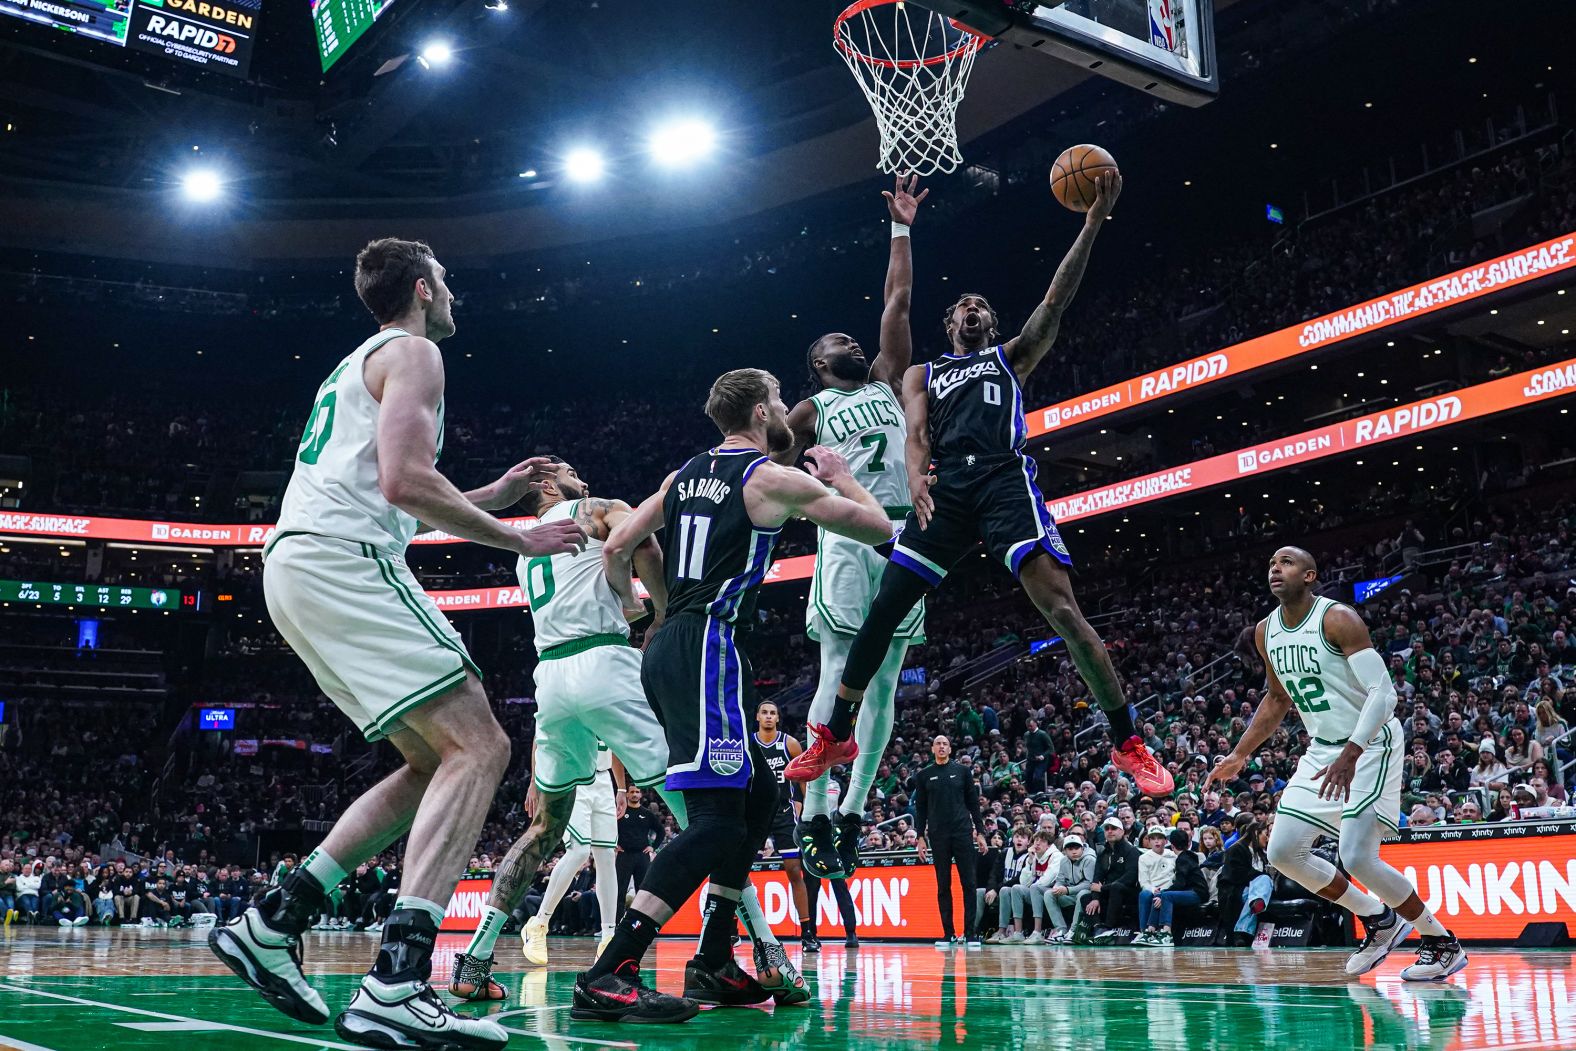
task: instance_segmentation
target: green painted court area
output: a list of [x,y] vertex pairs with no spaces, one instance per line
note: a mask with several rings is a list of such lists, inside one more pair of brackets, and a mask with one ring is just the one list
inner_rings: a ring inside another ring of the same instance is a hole
[[[499,973],[510,996],[505,1004],[461,1009],[493,1013],[513,1034],[510,1049],[660,1046],[682,1050],[795,1048],[860,1051],[895,1047],[1163,1049],[1242,1048],[1466,1048],[1529,1051],[1536,1048],[1576,1048],[1576,963],[1570,953],[1476,952],[1467,972],[1443,985],[1408,986],[1395,976],[1404,960],[1394,959],[1364,981],[1336,980],[1345,953],[1326,951],[1282,952],[994,948],[970,953],[910,945],[828,950],[810,959],[806,977],[819,996],[810,1008],[712,1010],[681,1026],[645,1028],[571,1022],[568,1011],[574,969],[591,944],[573,940],[556,949],[553,969]],[[213,971],[201,940],[162,938],[148,945],[51,937],[43,931],[30,946],[12,942],[0,984],[0,1048],[59,1051],[224,1048],[230,1051],[278,1051],[290,1047],[349,1048],[329,1027],[292,1023],[228,976]],[[665,941],[658,944],[652,976],[661,987],[677,991],[689,942]],[[312,980],[336,1010],[350,999],[358,973],[323,974],[308,951]],[[62,974],[74,961],[85,972],[142,970],[134,974]],[[352,945],[319,956],[340,963]],[[453,948],[439,952],[437,973],[443,973]]]

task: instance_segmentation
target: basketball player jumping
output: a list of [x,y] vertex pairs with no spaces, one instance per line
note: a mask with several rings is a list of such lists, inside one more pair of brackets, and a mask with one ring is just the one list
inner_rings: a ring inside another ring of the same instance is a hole
[[[669,751],[667,787],[683,792],[689,825],[658,853],[608,947],[576,981],[572,1018],[638,1022],[683,1021],[698,1012],[697,1000],[726,1006],[762,1002],[768,993],[739,969],[732,956],[736,909],[752,863],[778,810],[778,785],[749,729],[754,673],[741,639],[752,619],[755,599],[783,522],[796,516],[870,544],[890,538],[890,524],[879,503],[852,478],[845,460],[822,446],[809,450],[810,473],[777,465],[765,453],[786,449],[792,440],[776,378],[758,369],[743,369],[723,374],[712,386],[705,409],[724,437],[723,443],[690,459],[612,533],[603,549],[609,577],[627,609],[636,604],[630,572],[634,549],[659,529],[666,528],[671,549],[666,560],[667,618],[649,641],[643,671],[646,693],[663,724]],[[640,984],[639,965],[660,928],[709,877],[700,953],[686,967],[685,998],[664,995]]]
[[814,934],[814,917],[810,914],[807,890],[801,865],[797,829],[801,806],[799,796],[800,786],[785,779],[783,772],[788,762],[803,750],[797,739],[779,731],[780,712],[772,701],[762,701],[757,707],[755,741],[779,787],[779,805],[768,832],[789,882],[793,902],[801,922],[801,948],[807,952],[820,950]]
[[[642,685],[642,653],[630,645],[628,621],[646,615],[644,603],[622,606],[603,564],[604,541],[633,513],[627,502],[593,497],[573,467],[553,456],[543,481],[526,505],[543,526],[574,522],[588,538],[586,549],[521,560],[517,571],[531,605],[539,662],[535,674],[538,706],[532,784],[534,809],[531,825],[500,862],[486,910],[466,952],[457,955],[449,992],[469,1000],[502,1000],[505,992],[491,977],[496,939],[543,864],[557,850],[582,800],[576,786],[593,786],[604,742],[638,788],[656,785],[681,825],[687,823],[683,798],[660,787],[668,770],[668,749]],[[761,917],[751,887],[745,916],[769,992],[781,1001],[802,1002],[810,995]],[[647,586],[659,623],[669,603],[660,549],[650,535],[632,550],[632,563]],[[546,963],[545,925],[540,916],[522,930],[526,959]],[[611,902],[604,903],[603,924],[612,924]],[[594,805],[589,788],[584,794],[587,808]],[[601,949],[612,935],[605,930]]]
[[[1271,556],[1267,583],[1279,606],[1255,628],[1256,645],[1268,671],[1265,695],[1242,738],[1209,774],[1206,783],[1231,781],[1296,706],[1312,742],[1283,793],[1266,852],[1273,867],[1364,919],[1365,939],[1345,965],[1352,977],[1374,970],[1415,927],[1422,936],[1417,962],[1400,971],[1408,981],[1442,980],[1467,966],[1467,957],[1459,942],[1426,907],[1410,881],[1380,857],[1381,826],[1398,829],[1402,782],[1403,730],[1395,714],[1397,697],[1385,660],[1373,647],[1367,626],[1355,609],[1314,593],[1318,570],[1312,555],[1298,547],[1281,547]],[[1368,888],[1367,894],[1310,849],[1320,834],[1337,838],[1343,867]]]
[[1132,715],[1106,647],[1080,611],[1069,580],[1070,556],[1035,483],[1036,463],[1022,451],[1027,438],[1020,387],[1048,352],[1081,281],[1093,244],[1121,191],[1121,175],[1111,171],[1096,178],[1097,194],[1081,232],[1060,264],[1046,294],[1018,336],[998,346],[997,316],[982,295],[965,294],[949,310],[944,321],[952,350],[927,365],[909,367],[903,380],[908,437],[906,464],[913,507],[897,539],[874,602],[851,647],[829,722],[811,727],[815,742],[786,768],[787,778],[806,782],[859,755],[852,733],[864,694],[887,657],[894,635],[923,596],[979,541],[1016,576],[1035,605],[1066,644],[1079,673],[1110,721],[1113,765],[1132,776],[1142,793],[1158,796],[1171,793],[1174,779],[1138,737]]
[[340,362],[319,389],[286,492],[276,533],[264,552],[264,597],[275,627],[311,670],[320,688],[372,741],[388,739],[406,763],[355,801],[311,855],[237,920],[210,933],[209,945],[220,959],[275,1007],[299,1021],[320,1024],[329,1017],[324,1001],[302,975],[300,936],[346,873],[408,833],[400,895],[384,925],[378,959],[335,1024],[344,1040],[375,1047],[503,1049],[509,1036],[496,1022],[454,1014],[427,983],[438,926],[509,760],[510,742],[493,716],[477,670],[459,637],[404,563],[404,550],[423,524],[529,558],[576,550],[586,541],[580,526],[566,520],[521,533],[484,512],[511,506],[528,492],[545,460],[527,460],[485,488],[462,494],[434,468],[442,447],[444,369],[437,343],[455,332],[445,271],[423,242],[386,239],[369,243],[356,258],[355,288],[381,329]]
[[[889,516],[900,523],[910,510],[903,412],[895,391],[912,361],[910,314],[913,274],[910,228],[929,189],[914,195],[918,179],[898,177],[892,191],[884,193],[893,222],[877,357],[868,364],[862,347],[844,332],[822,335],[808,350],[809,367],[823,389],[794,407],[787,418],[798,448],[822,443],[847,459],[855,478],[883,504]],[[858,865],[857,849],[865,806],[892,730],[899,677],[908,647],[924,641],[922,600],[899,623],[876,672],[854,734],[859,752],[833,826],[828,798],[829,773],[823,773],[805,786],[799,852],[805,869],[816,878],[850,877]],[[820,645],[820,678],[809,715],[811,727],[829,722],[849,651],[879,587],[886,560],[874,547],[821,531],[807,612],[807,635]]]

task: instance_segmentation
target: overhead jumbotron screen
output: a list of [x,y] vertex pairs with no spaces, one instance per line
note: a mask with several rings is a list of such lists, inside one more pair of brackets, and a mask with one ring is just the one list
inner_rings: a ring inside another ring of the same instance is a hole
[[395,0],[311,0],[313,21],[323,72],[328,71],[373,24]]
[[144,53],[162,55],[176,63],[244,78],[247,74],[262,0],[110,0],[0,0],[0,14],[38,23],[75,35]]

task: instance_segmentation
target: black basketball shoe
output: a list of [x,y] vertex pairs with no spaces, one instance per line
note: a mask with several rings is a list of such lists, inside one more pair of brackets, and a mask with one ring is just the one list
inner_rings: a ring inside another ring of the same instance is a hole
[[827,815],[817,815],[800,823],[799,830],[800,855],[803,868],[810,874],[822,879],[842,878],[841,860],[834,839],[832,824]]
[[851,877],[859,867],[860,863],[858,844],[863,828],[863,818],[856,814],[846,814],[839,817],[834,828],[833,839],[835,849],[838,856],[844,878]]
[[748,1006],[761,1003],[771,998],[771,994],[752,976],[742,970],[731,956],[721,967],[711,968],[697,955],[686,964],[684,997],[697,1003],[716,1006]]
[[609,972],[592,980],[583,972],[576,976],[571,1014],[573,1020],[618,1022],[636,1024],[656,1024],[685,1022],[699,1013],[700,1007],[694,1000],[670,996],[645,986],[637,979]]

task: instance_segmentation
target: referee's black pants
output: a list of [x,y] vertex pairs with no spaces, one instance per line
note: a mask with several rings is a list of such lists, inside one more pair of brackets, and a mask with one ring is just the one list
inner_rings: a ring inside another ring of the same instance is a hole
[[634,880],[634,888],[637,892],[644,880],[651,863],[651,857],[643,851],[624,850],[616,854],[615,865],[617,884],[616,907],[617,919],[621,919],[626,911],[630,881]]
[[936,876],[938,905],[944,936],[949,939],[955,936],[951,874],[952,867],[956,865],[960,882],[965,911],[964,933],[966,938],[973,938],[976,932],[975,902],[977,881],[976,872],[977,854],[970,829],[965,828],[942,832],[931,831],[928,837]]

